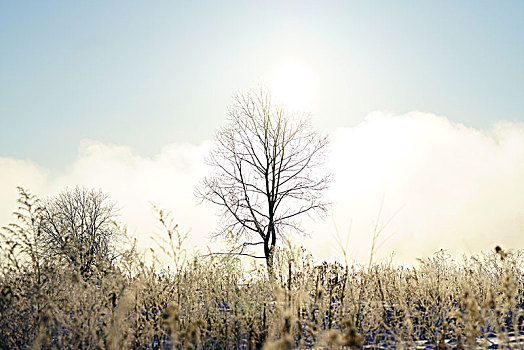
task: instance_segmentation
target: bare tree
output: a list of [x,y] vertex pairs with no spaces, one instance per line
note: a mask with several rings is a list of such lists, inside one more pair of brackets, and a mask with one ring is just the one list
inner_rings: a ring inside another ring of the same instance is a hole
[[90,190],[76,186],[73,190],[65,190],[55,197],[50,198],[42,202],[41,221],[41,229],[44,239],[44,255],[49,258],[62,259],[78,268],[83,275],[89,274],[94,266],[101,262],[111,262],[115,257],[114,251],[111,244],[116,237],[118,228],[114,221],[116,213],[115,205],[108,201],[107,195],[100,191]]
[[[249,93],[236,96],[229,112],[229,124],[217,133],[214,147],[206,161],[216,172],[203,180],[202,185],[197,191],[197,196],[222,208],[224,220],[223,225],[217,234],[222,235],[232,234],[243,241],[242,248],[251,245],[263,245],[264,255],[269,273],[272,273],[274,251],[278,237],[293,231],[303,232],[297,219],[301,214],[326,213],[328,203],[322,199],[323,191],[329,186],[330,176],[321,169],[325,159],[325,150],[329,140],[311,129],[309,122],[304,119],[295,119],[288,115],[281,107],[272,105],[269,94],[263,91],[257,94]],[[253,237],[257,238],[261,241],[252,242]]]

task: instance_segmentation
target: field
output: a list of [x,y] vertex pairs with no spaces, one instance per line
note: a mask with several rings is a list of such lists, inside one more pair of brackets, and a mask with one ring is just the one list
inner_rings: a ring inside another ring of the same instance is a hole
[[428,348],[448,349],[477,348],[524,348],[524,275],[522,251],[506,252],[499,248],[490,253],[455,262],[442,251],[408,268],[377,264],[364,267],[325,263],[315,265],[304,249],[290,245],[276,252],[274,278],[268,278],[265,265],[241,262],[238,257],[227,255],[185,258],[183,239],[176,226],[166,224],[165,239],[157,254],[168,258],[168,269],[156,264],[147,264],[131,242],[111,264],[98,263],[89,273],[81,273],[74,266],[40,259],[37,253],[38,236],[20,225],[3,245],[4,256],[0,284],[0,349],[40,348],[47,349],[234,349],[349,348],[353,349]]

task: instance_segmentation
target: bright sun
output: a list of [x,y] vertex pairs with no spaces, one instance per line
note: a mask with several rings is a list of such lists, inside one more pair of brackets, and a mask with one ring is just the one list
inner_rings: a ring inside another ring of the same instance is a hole
[[307,70],[300,66],[292,65],[283,68],[276,73],[271,81],[271,91],[275,98],[287,108],[296,109],[304,109],[307,105],[312,96],[313,84]]

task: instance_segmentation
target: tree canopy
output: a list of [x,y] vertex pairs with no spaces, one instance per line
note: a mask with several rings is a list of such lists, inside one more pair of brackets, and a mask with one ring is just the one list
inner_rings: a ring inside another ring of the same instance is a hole
[[[296,118],[288,113],[281,106],[273,105],[269,93],[263,91],[259,93],[247,93],[235,96],[233,104],[229,111],[229,123],[217,133],[214,146],[207,159],[207,163],[214,168],[214,173],[203,180],[202,185],[197,192],[199,197],[220,207],[224,215],[223,224],[217,234],[232,234],[245,240],[242,246],[262,244],[264,249],[264,255],[269,271],[272,267],[274,251],[278,238],[292,231],[304,232],[299,222],[299,217],[304,214],[325,213],[329,204],[322,197],[330,182],[330,176],[323,167],[328,139],[313,130],[308,120],[304,118]],[[252,243],[253,236],[259,240]]]

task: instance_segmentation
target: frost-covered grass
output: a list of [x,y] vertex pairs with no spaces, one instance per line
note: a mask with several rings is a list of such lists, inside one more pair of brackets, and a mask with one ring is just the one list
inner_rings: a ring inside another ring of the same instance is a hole
[[116,349],[170,349],[174,348],[221,349],[250,348],[282,349],[297,348],[496,348],[524,348],[519,339],[524,333],[524,273],[522,252],[497,251],[455,262],[443,252],[422,260],[413,268],[377,264],[364,267],[325,263],[318,265],[303,250],[291,247],[278,251],[275,261],[275,279],[270,281],[263,266],[247,263],[241,264],[236,257],[225,255],[185,259],[181,245],[183,238],[168,220],[163,221],[167,232],[162,254],[169,256],[170,268],[146,264],[130,243],[116,261],[98,264],[89,276],[81,275],[75,266],[61,264],[37,255],[38,233],[32,231],[30,219],[16,231],[3,235],[2,272],[0,279],[0,349],[40,348],[81,349],[101,348]]

